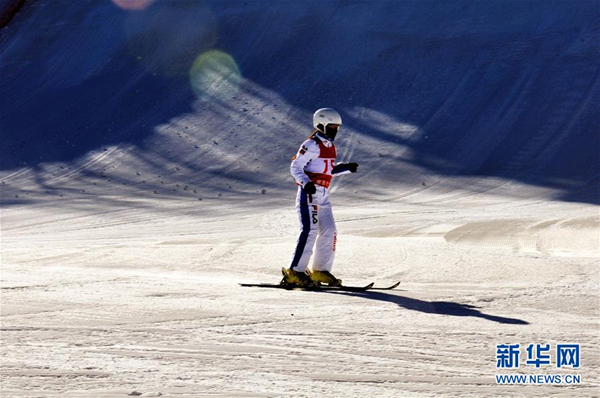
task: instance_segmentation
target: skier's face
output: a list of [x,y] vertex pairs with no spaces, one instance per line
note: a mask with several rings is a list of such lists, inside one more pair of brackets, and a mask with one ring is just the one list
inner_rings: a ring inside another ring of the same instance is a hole
[[325,132],[324,132],[327,137],[328,138],[332,140],[334,139],[339,129],[340,125],[336,124],[329,124],[325,126]]

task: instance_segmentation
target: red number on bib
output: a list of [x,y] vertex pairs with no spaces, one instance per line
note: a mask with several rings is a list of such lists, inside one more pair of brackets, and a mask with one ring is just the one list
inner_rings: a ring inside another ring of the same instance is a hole
[[[330,166],[332,170],[334,166],[334,159],[326,159],[324,160],[325,166],[325,168],[323,172],[324,173],[326,174],[328,171]],[[331,166],[328,165],[331,163]]]

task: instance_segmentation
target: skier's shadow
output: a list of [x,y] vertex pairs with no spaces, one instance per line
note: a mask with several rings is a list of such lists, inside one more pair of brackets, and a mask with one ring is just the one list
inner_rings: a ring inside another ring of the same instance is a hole
[[455,316],[468,317],[476,317],[500,323],[509,324],[526,325],[530,323],[520,319],[503,317],[485,314],[478,310],[479,307],[467,304],[462,304],[454,302],[438,301],[426,301],[385,293],[372,291],[366,292],[335,292],[335,294],[342,294],[374,300],[394,303],[406,309],[434,314]]

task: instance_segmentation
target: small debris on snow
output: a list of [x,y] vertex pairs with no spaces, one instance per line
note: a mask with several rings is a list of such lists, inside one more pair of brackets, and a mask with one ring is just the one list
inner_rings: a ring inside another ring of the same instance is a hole
[[139,396],[143,395],[143,393],[136,391],[132,391],[132,392],[127,395],[130,396]]
[[261,192],[261,194],[266,194],[267,190],[266,189],[262,189]]

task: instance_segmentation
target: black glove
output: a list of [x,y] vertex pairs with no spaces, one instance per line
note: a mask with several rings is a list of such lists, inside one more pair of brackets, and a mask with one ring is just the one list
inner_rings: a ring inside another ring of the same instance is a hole
[[344,172],[349,171],[353,173],[357,172],[358,164],[356,163],[341,163],[336,165],[335,165],[332,171],[332,174],[336,174]]
[[315,194],[316,192],[316,188],[313,182],[309,182],[305,184],[303,188],[306,194],[311,195]]

